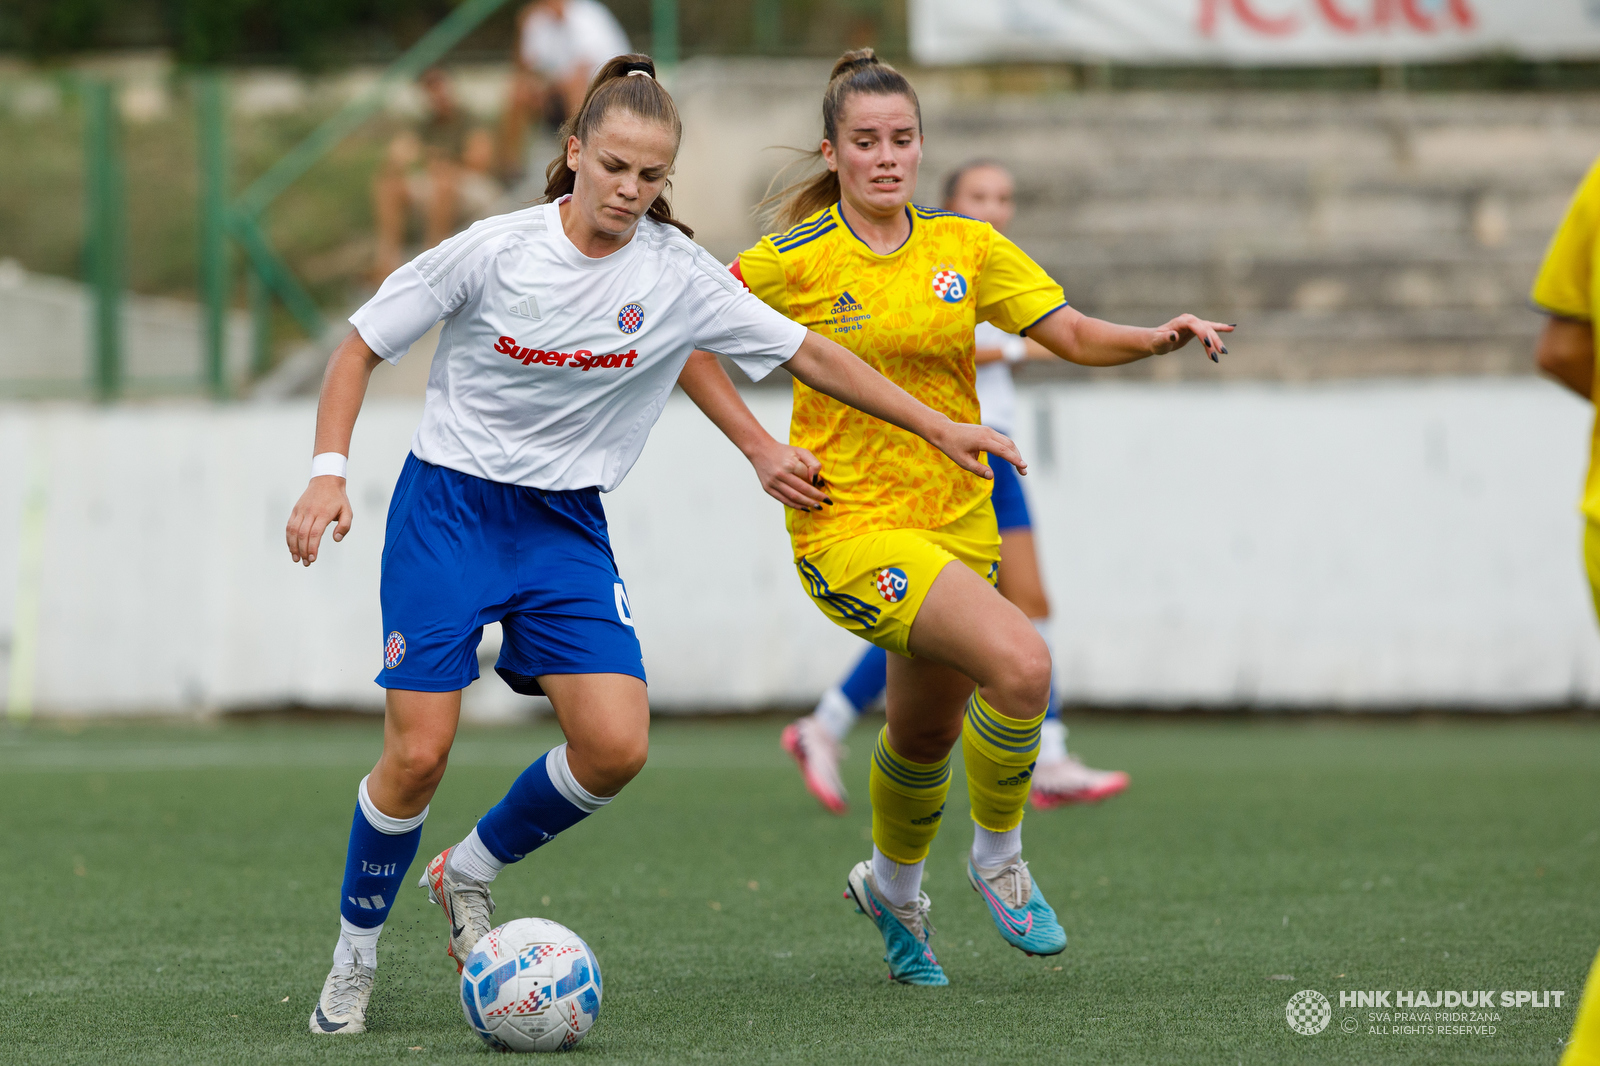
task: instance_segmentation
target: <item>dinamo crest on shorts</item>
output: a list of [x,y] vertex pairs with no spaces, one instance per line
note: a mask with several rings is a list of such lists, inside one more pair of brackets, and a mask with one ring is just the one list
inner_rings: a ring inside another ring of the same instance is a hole
[[934,274],[932,282],[933,293],[945,302],[953,304],[961,302],[967,293],[968,284],[964,276],[951,269],[941,269]]
[[907,592],[909,584],[907,576],[902,569],[894,567],[884,567],[876,572],[874,581],[876,589],[881,597],[889,603],[896,603],[903,599]]
[[643,308],[637,303],[629,303],[622,308],[618,316],[618,328],[624,334],[632,334],[637,332],[642,326],[644,315]]
[[406,644],[405,639],[399,631],[393,631],[386,637],[384,663],[386,669],[394,669],[403,661],[406,650]]

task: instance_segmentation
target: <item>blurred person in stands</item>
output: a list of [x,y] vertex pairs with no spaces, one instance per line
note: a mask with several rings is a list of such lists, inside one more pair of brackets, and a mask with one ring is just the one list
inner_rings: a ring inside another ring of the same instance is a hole
[[377,227],[377,245],[373,276],[380,281],[400,266],[409,217],[419,217],[424,250],[436,246],[464,225],[490,214],[502,190],[491,174],[494,147],[491,133],[484,128],[474,128],[456,99],[449,75],[435,66],[422,73],[418,81],[426,97],[427,115],[417,129],[400,133],[391,140],[384,161],[373,181],[374,214]]
[[535,0],[519,12],[515,64],[508,103],[502,114],[499,163],[501,174],[509,182],[519,178],[525,170],[524,136],[530,123],[541,118],[556,130],[574,114],[595,71],[613,57],[630,52],[628,37],[610,10],[598,0]]
[[[1592,405],[1594,399],[1597,305],[1600,301],[1600,161],[1596,162],[1578,189],[1561,224],[1552,239],[1530,296],[1534,304],[1549,316],[1535,348],[1538,367]],[[1600,1066],[1600,959],[1598,955],[1589,975],[1569,1042],[1561,1059],[1561,1066]],[[1586,520],[1583,549],[1591,594],[1600,615],[1600,424],[1598,420],[1591,439],[1590,460],[1581,507]]]

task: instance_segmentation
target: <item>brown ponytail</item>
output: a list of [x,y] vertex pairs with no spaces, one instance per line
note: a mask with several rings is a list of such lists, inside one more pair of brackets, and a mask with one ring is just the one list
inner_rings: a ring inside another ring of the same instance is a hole
[[[880,60],[871,47],[846,52],[834,65],[823,99],[823,139],[837,145],[837,125],[846,102],[854,95],[905,96],[915,109],[919,131],[921,126],[920,103],[909,81],[896,69]],[[813,169],[824,159],[819,149],[804,154],[803,158],[779,171],[769,186],[769,194],[756,208],[758,214],[775,230],[787,229],[815,213],[838,202],[841,197],[838,174],[824,168],[820,173],[790,181],[785,176],[793,171]]]
[[[590,135],[601,127],[607,114],[614,109],[625,110],[647,121],[656,122],[671,129],[677,141],[681,141],[682,125],[678,111],[669,93],[656,79],[653,61],[645,54],[629,54],[612,58],[597,71],[577,112],[559,130],[561,151],[546,168],[545,202],[555,202],[574,191],[576,174],[568,167],[566,146],[569,137],[576,136],[580,142],[587,142]],[[670,186],[669,181],[647,211],[647,217],[678,229],[692,239],[693,229],[673,217],[666,193]],[[634,76],[633,71],[649,76]]]

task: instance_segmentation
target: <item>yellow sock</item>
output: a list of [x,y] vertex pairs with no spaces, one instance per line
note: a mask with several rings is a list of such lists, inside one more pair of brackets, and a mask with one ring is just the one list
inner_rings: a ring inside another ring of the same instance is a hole
[[1600,955],[1597,956],[1589,975],[1580,1003],[1574,1027],[1566,1049],[1560,1061],[1560,1066],[1600,1066]]
[[950,785],[949,756],[934,764],[913,763],[889,748],[887,727],[880,732],[869,773],[869,792],[873,813],[872,835],[874,844],[883,855],[902,865],[920,862],[927,856],[931,843],[938,831]]
[[1029,790],[1032,771],[1039,752],[1041,727],[1046,713],[1027,720],[1007,718],[996,711],[975,691],[968,704],[962,732],[962,744],[973,820],[982,828],[995,832],[1007,832],[1020,824]]

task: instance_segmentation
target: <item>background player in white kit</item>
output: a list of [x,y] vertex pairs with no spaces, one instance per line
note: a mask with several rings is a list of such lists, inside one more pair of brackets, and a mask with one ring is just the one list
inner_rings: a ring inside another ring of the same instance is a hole
[[[814,711],[784,728],[782,745],[797,760],[808,790],[832,813],[844,813],[849,805],[839,770],[843,741],[860,714],[883,694],[886,684],[887,652],[870,644],[844,680],[826,691]],[[1026,496],[1016,470],[997,460],[992,498],[1002,542],[997,589],[1031,620],[1048,645],[1051,608],[1043,584]],[[1037,809],[1104,799],[1123,791],[1130,782],[1126,772],[1091,769],[1067,751],[1067,727],[1059,715],[1058,690],[1052,682],[1049,711],[1041,730],[1041,748],[1029,795]],[[976,386],[984,423],[1009,437],[1014,432],[1017,398],[1010,367],[1029,359],[1057,359],[1047,348],[984,322],[975,327]],[[1015,214],[1014,178],[999,163],[976,159],[957,168],[945,179],[943,209],[985,221],[1005,233]]]
[[[612,59],[597,74],[548,173],[547,204],[480,222],[396,271],[351,319],[355,329],[329,360],[319,405],[312,477],[285,530],[292,559],[310,565],[328,524],[342,540],[352,521],[342,473],[368,378],[380,359],[396,362],[436,321],[446,320],[430,374],[424,413],[389,508],[382,568],[383,666],[376,681],[387,689],[383,755],[358,788],[340,904],[341,926],[332,968],[308,1023],[315,1034],[363,1031],[382,927],[417,849],[428,804],[442,777],[459,718],[461,689],[478,676],[476,652],[484,623],[501,621],[506,635],[496,670],[516,691],[548,695],[567,740],[534,763],[463,841],[430,861],[423,880],[451,923],[449,953],[460,962],[489,926],[489,884],[498,872],[604,805],[640,771],[646,758],[649,713],[640,650],[599,502],[630,470],[692,350],[725,354],[754,379],[781,365],[813,388],[921,436],[967,470],[988,477],[984,450],[1021,463],[1013,443],[986,427],[958,424],[921,404],[843,348],[770,310],[695,244],[662,197],[682,131],[677,112],[645,56]],[[796,450],[772,442],[775,462]]]

